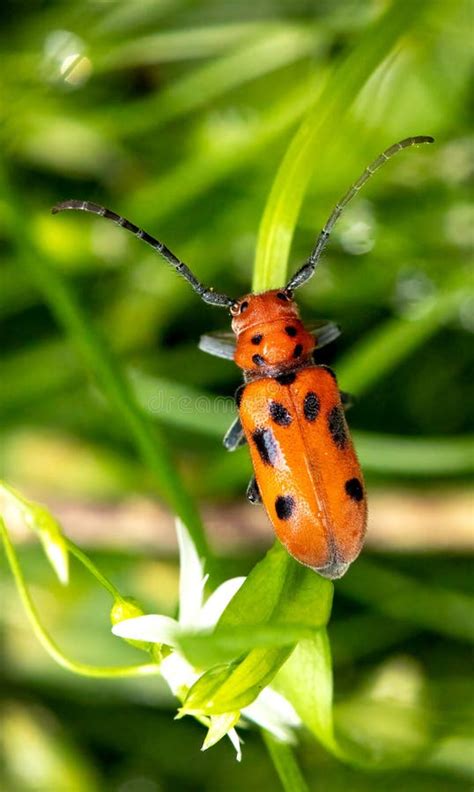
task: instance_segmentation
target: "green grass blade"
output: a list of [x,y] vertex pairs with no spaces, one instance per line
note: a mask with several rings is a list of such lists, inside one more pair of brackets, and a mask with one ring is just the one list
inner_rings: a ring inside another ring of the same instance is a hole
[[337,372],[341,387],[346,388],[358,395],[367,390],[421,346],[445,324],[454,318],[470,294],[464,272],[458,272],[444,290],[434,299],[430,297],[418,306],[419,315],[415,318],[394,318],[377,327],[364,338],[338,363]]
[[253,290],[257,292],[280,286],[285,282],[289,252],[300,208],[312,173],[318,158],[318,151],[328,152],[331,143],[348,110],[373,72],[390,53],[401,36],[405,36],[419,24],[427,3],[423,0],[415,5],[409,0],[403,0],[395,3],[360,36],[356,46],[331,74],[322,93],[290,143],[274,182],[260,226],[254,271]]
[[82,356],[88,368],[97,379],[109,401],[135,445],[146,466],[150,470],[159,491],[176,514],[180,516],[190,532],[199,554],[209,557],[210,551],[197,510],[182,484],[164,440],[137,403],[127,377],[109,348],[106,341],[82,308],[68,284],[43,260],[30,239],[21,218],[26,214],[5,184],[5,191],[11,195],[10,219],[12,236],[18,251],[18,259],[35,285],[39,289],[58,322],[65,330]]
[[124,108],[110,111],[102,123],[109,127],[110,133],[115,135],[119,129],[125,136],[150,134],[151,129],[155,131],[166,123],[189,114],[230,91],[249,82],[307,56],[316,48],[318,39],[312,31],[303,26],[290,26],[286,25],[282,28],[277,27],[274,31],[269,30],[261,37],[253,41],[246,41],[245,45],[193,71],[149,98],[135,101]]
[[436,587],[412,578],[407,575],[385,567],[381,564],[363,557],[353,566],[348,574],[338,582],[338,591],[348,597],[390,617],[414,624],[448,637],[474,643],[473,598],[463,593],[445,588],[441,585]]

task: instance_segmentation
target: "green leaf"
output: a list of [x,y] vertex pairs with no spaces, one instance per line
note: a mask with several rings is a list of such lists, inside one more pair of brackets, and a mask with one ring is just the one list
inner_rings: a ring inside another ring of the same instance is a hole
[[230,628],[220,628],[212,632],[192,632],[180,634],[177,640],[178,646],[191,664],[198,668],[205,668],[214,664],[231,661],[255,648],[271,648],[282,647],[294,644],[300,640],[312,637],[316,631],[303,624],[290,625],[283,622],[278,622],[265,625],[240,625]]
[[310,569],[296,562],[287,552],[280,543],[276,542],[264,559],[254,567],[237,593],[233,598],[219,620],[216,631],[223,627],[232,627],[244,624],[283,623],[290,625],[304,625],[311,628],[320,627],[328,622],[332,602],[333,584]]
[[[327,623],[331,609],[333,585],[309,569],[302,566],[292,559],[280,544],[276,543],[263,560],[255,566],[242,586],[226,608],[214,632],[209,638],[210,650],[229,652],[238,651],[238,640],[244,648],[253,629],[256,641],[280,643],[284,641],[284,646],[271,646],[264,648],[254,648],[245,656],[230,663],[215,666],[201,676],[190,690],[183,706],[183,713],[217,714],[237,710],[249,705],[272,679],[278,670],[291,653],[294,645],[303,636]],[[259,630],[262,626],[268,626],[270,631]],[[235,630],[235,642],[229,635]]]
[[252,703],[262,690],[270,683],[277,671],[290,654],[293,646],[281,648],[252,650],[242,661],[216,666],[203,674],[191,688],[180,711],[182,715],[190,714],[195,715],[213,715],[226,713],[242,709]]
[[329,751],[338,756],[343,756],[342,751],[335,741],[332,710],[333,688],[332,665],[329,640],[325,629],[320,629],[314,638],[300,642],[289,659],[279,671],[274,684],[277,690],[283,694],[292,705],[303,722],[313,734]]

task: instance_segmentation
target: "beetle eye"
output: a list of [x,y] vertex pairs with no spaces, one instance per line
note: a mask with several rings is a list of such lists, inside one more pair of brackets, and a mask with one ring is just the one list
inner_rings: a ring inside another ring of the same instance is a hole
[[240,313],[242,313],[246,310],[247,310],[249,304],[248,301],[243,301],[240,306]]
[[286,293],[282,292],[278,292],[277,295],[276,295],[279,300],[284,301],[288,301],[289,298],[288,297]]

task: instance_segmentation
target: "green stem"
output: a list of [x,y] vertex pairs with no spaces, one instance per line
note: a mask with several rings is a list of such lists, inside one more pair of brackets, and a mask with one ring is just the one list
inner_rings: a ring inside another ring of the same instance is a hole
[[56,663],[69,671],[79,675],[94,678],[116,678],[146,676],[159,673],[159,665],[153,663],[124,666],[95,666],[79,662],[66,657],[62,652],[41,623],[40,616],[28,590],[15,550],[4,522],[0,517],[0,533],[2,537],[8,563],[14,578],[17,590],[35,635],[45,650]]
[[302,774],[293,751],[289,745],[278,740],[263,728],[261,731],[262,737],[285,792],[310,792]]
[[73,542],[69,539],[65,537],[65,542],[68,549],[98,581],[111,595],[116,600],[122,600],[123,597],[113,583],[106,578],[87,555]]
[[18,250],[18,259],[43,295],[56,319],[64,328],[82,355],[88,367],[95,376],[124,427],[129,433],[139,453],[150,472],[160,492],[174,512],[179,515],[189,530],[200,556],[206,557],[208,569],[212,566],[213,560],[198,511],[181,481],[174,462],[159,429],[144,413],[136,401],[132,388],[120,364],[116,359],[107,342],[80,305],[68,283],[41,257],[22,220],[25,213],[7,178],[6,172],[1,167],[0,174],[4,183],[4,190],[9,196],[11,231]]

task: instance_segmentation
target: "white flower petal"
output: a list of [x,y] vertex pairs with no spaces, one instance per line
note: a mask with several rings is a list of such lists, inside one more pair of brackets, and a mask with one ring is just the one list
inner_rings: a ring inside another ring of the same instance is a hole
[[241,740],[236,731],[234,727],[226,734],[232,743],[236,751],[236,759],[239,763],[242,759],[241,744]]
[[177,652],[173,652],[161,662],[160,668],[160,672],[162,676],[166,681],[172,693],[177,696],[182,693],[183,689],[188,689],[192,686],[199,676],[194,670],[192,666]]
[[277,738],[285,742],[294,742],[293,728],[301,727],[301,720],[290,703],[281,694],[269,687],[266,687],[252,704],[242,710],[242,715],[271,732]]
[[179,549],[180,561],[179,606],[179,622],[181,626],[189,628],[195,627],[198,622],[199,613],[202,605],[203,589],[207,578],[204,578],[203,566],[187,529],[183,522],[176,518],[176,529]]
[[213,627],[217,622],[225,609],[233,597],[245,581],[245,577],[235,577],[224,582],[212,593],[202,608],[199,617],[199,628]]
[[123,638],[132,639],[155,643],[164,643],[174,647],[177,642],[177,637],[180,631],[179,625],[177,621],[169,617],[161,615],[144,615],[135,618],[127,619],[116,624],[112,629],[113,634]]

